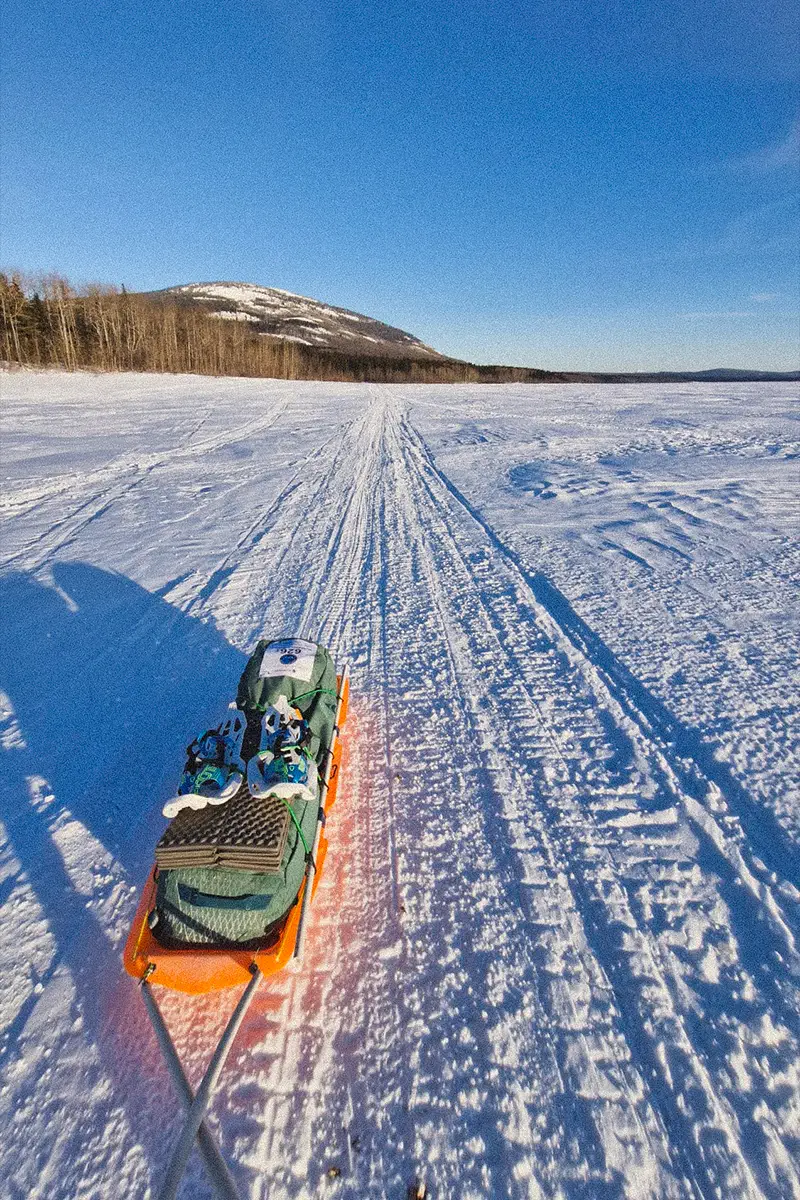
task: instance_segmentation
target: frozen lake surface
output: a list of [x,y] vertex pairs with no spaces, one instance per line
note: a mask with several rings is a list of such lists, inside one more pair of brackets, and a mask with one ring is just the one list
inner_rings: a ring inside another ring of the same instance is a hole
[[[0,536],[2,777],[0,1169],[12,1200],[157,1195],[182,1116],[133,982],[123,974],[119,956],[189,741],[219,713],[258,637],[295,634],[326,642],[353,672],[345,767],[302,969],[268,980],[236,1042],[209,1120],[244,1195],[258,1199],[402,1197],[418,1176],[433,1199],[620,1200],[800,1197],[800,788],[798,776],[799,440],[797,385],[378,386],[52,372],[3,375]],[[159,996],[195,1083],[236,996]],[[211,1195],[199,1159],[193,1159],[180,1195],[186,1200]]]

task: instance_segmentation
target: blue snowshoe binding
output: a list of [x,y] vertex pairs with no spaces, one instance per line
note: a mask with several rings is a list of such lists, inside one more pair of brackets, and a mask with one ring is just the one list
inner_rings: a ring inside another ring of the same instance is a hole
[[197,738],[187,748],[187,759],[176,797],[166,803],[162,810],[165,817],[172,818],[184,808],[200,809],[210,804],[215,805],[223,804],[235,795],[244,782],[245,767],[241,754],[246,722],[244,714],[232,706],[220,723]]
[[309,726],[297,710],[291,707],[286,697],[281,694],[273,706],[268,707],[263,716],[260,750],[248,760],[247,781],[251,794],[260,798],[273,796],[288,800],[294,798],[313,800],[318,792],[318,772],[316,763],[307,748],[310,735]]

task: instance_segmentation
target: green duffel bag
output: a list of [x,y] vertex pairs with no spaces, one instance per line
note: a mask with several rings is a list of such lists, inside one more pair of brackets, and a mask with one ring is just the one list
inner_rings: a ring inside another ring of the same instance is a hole
[[[304,877],[306,858],[305,848],[294,825],[290,823],[285,852],[279,872],[252,872],[219,866],[160,869],[158,873],[156,899],[157,922],[153,932],[162,944],[170,946],[190,945],[229,946],[248,948],[269,944],[272,937],[277,938],[285,916],[295,903]],[[293,807],[308,847],[312,846],[318,814],[318,801],[293,802]]]
[[[309,725],[311,732],[310,751],[318,760],[321,753],[330,744],[337,708],[337,681],[335,665],[329,653],[324,647],[301,639],[289,638],[270,641],[259,641],[241,676],[235,704],[248,715],[248,732],[254,731],[259,735],[260,715],[283,693],[293,707],[298,708]],[[245,757],[257,750],[257,741],[255,747],[245,744]]]
[[[183,866],[159,870],[152,930],[159,941],[168,946],[195,945],[247,948],[266,946],[278,937],[285,917],[296,901],[305,874],[306,848],[313,845],[320,800],[294,799],[281,866],[277,872],[241,870],[225,866]],[[243,755],[247,757],[258,750],[261,714],[282,694],[305,716],[311,731],[310,749],[322,773],[324,754],[332,739],[337,705],[337,679],[333,661],[326,648],[298,639],[260,641],[241,675],[236,703],[249,717]]]

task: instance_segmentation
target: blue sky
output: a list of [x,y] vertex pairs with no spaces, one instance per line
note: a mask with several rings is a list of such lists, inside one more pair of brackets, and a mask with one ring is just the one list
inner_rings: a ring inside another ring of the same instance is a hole
[[800,365],[798,178],[800,170],[800,40],[795,0],[660,0],[559,0],[425,0],[230,0],[146,3],[141,0],[6,0],[3,36],[2,265],[148,289],[192,281],[239,280],[286,288],[383,319],[460,358],[565,369],[646,369],[727,366],[791,369]]

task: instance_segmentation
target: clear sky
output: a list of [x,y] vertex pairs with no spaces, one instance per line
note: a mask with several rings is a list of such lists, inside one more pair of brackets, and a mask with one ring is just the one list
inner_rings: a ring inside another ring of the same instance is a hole
[[195,281],[238,280],[283,288],[385,319],[458,358],[560,369],[797,368],[800,364],[798,178],[800,171],[800,40],[795,0],[388,0],[6,0],[3,26],[2,265],[148,289]]

